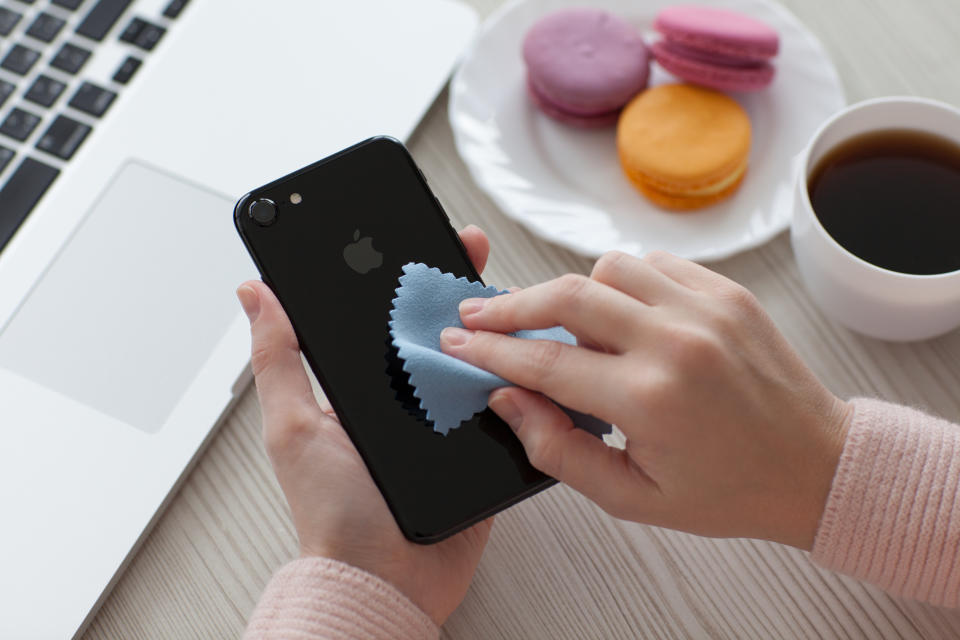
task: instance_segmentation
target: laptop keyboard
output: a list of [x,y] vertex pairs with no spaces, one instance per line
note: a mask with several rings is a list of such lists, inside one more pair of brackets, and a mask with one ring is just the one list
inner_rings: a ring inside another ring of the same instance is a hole
[[[110,107],[187,4],[188,0],[168,0],[162,3],[158,15],[139,15],[131,0],[0,0],[0,252],[94,129],[109,113]],[[101,72],[95,78],[84,77],[92,60]]]

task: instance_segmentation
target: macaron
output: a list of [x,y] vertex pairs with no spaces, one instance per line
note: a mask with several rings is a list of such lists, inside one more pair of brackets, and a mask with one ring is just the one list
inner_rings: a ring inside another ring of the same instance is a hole
[[775,30],[763,22],[733,11],[711,7],[693,6],[673,6],[661,10],[655,18],[653,26],[664,37],[651,45],[655,60],[672,74],[688,82],[724,91],[755,91],[768,86],[774,78],[776,68],[769,62],[779,51],[779,36]]
[[654,87],[640,94],[627,105],[620,116],[617,128],[616,143],[621,166],[627,177],[646,197],[659,206],[674,210],[692,210],[718,202],[732,195],[742,182],[746,173],[751,141],[751,125],[746,112],[735,100],[720,92],[687,84],[670,84]]
[[639,33],[633,26],[606,11],[586,8],[559,10],[538,20],[528,31],[523,42],[522,50],[527,72],[527,90],[534,104],[547,115],[567,124],[590,127],[614,124],[623,106],[646,86],[649,76],[650,54]]

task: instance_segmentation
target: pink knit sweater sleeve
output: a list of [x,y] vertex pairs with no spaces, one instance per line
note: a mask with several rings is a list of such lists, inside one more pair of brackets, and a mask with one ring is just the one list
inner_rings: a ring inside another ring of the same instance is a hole
[[376,576],[341,562],[324,558],[302,558],[289,563],[277,571],[267,586],[250,619],[244,636],[244,640],[260,640],[297,638],[307,640],[437,640],[440,630],[427,615],[394,587]]
[[878,585],[892,594],[948,607],[960,607],[960,426],[909,408],[869,399],[855,399],[851,426],[814,543],[812,559],[822,566]]

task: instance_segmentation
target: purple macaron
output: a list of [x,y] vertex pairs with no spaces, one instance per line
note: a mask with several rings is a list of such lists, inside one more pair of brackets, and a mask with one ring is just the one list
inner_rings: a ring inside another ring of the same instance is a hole
[[585,127],[614,124],[622,107],[648,83],[650,55],[639,33],[634,27],[605,11],[583,8],[562,10],[543,17],[528,32],[523,43],[523,55],[527,68],[528,93],[535,104],[546,114],[565,123]]
[[726,91],[754,91],[769,86],[776,72],[770,61],[779,51],[779,37],[776,31],[761,21],[729,10],[697,6],[675,6],[663,9],[656,16],[653,27],[665,37],[652,45],[653,54],[659,64],[672,74],[691,83]]

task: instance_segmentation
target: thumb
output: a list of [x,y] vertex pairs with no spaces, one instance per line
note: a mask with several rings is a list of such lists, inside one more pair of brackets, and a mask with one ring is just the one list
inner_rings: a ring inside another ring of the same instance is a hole
[[529,460],[534,467],[577,490],[613,516],[623,518],[634,518],[645,499],[644,493],[658,490],[656,485],[629,456],[626,451],[612,447],[587,432],[575,427],[570,418],[554,402],[542,395],[520,387],[508,387],[494,391],[489,398],[489,407],[508,424],[522,443]]

